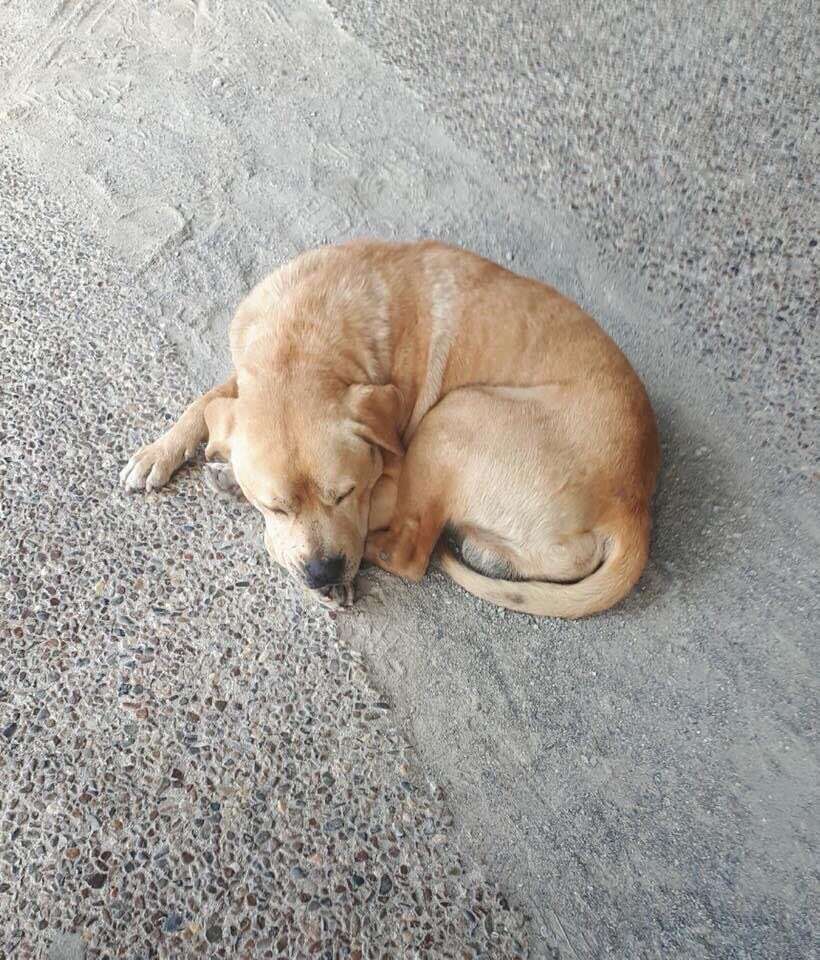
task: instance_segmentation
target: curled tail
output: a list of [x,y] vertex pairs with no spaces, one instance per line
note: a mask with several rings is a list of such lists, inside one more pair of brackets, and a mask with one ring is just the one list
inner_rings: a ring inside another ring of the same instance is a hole
[[638,515],[621,516],[619,523],[601,532],[608,542],[603,563],[590,575],[575,583],[564,583],[544,581],[513,581],[494,579],[477,572],[461,562],[447,545],[443,545],[439,556],[442,567],[455,582],[477,597],[508,609],[540,616],[574,619],[600,612],[616,604],[628,594],[640,578],[648,557],[650,533],[650,519],[648,510]]

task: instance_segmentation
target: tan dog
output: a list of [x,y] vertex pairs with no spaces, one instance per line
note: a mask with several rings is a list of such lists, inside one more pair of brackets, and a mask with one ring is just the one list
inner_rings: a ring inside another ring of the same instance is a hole
[[438,543],[443,568],[468,591],[495,604],[532,614],[574,618],[604,610],[622,599],[638,581],[647,559],[650,534],[650,504],[660,460],[656,424],[645,390],[623,354],[587,314],[552,288],[518,276],[476,255],[437,243],[399,244],[360,241],[305,253],[258,284],[238,308],[229,333],[235,376],[193,403],[165,436],[136,453],[120,477],[127,490],[158,489],[205,439],[208,457],[226,460],[221,480],[235,483],[265,518],[265,542],[270,555],[328,601],[348,605],[362,556],[393,573],[418,581]]

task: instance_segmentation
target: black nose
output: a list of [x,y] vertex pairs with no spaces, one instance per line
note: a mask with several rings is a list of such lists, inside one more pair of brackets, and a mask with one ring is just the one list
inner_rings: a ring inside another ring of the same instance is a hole
[[344,571],[345,561],[343,556],[312,558],[305,566],[305,578],[309,587],[317,589],[339,583]]

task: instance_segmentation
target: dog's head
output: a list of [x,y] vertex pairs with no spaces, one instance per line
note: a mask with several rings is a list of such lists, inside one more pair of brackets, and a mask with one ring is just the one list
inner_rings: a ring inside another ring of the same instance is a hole
[[327,596],[334,588],[350,584],[358,571],[367,535],[371,493],[383,470],[383,450],[402,455],[398,431],[400,395],[393,385],[321,383],[289,377],[285,380],[240,386],[238,399],[214,399],[205,410],[209,436],[207,455],[226,461],[227,477],[223,476],[222,486],[234,483],[265,518],[265,545],[271,557],[311,588]]

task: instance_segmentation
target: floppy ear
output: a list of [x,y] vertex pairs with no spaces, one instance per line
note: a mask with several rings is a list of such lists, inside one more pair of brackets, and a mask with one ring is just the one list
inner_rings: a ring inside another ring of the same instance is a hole
[[224,398],[213,399],[205,408],[205,419],[208,431],[208,441],[206,449],[206,459],[214,459],[229,460],[231,451],[231,439],[234,428],[236,399]]
[[374,385],[352,384],[348,391],[349,405],[352,417],[355,422],[355,432],[362,438],[399,456],[403,456],[404,452],[398,429],[399,418],[401,411],[401,395],[398,389],[391,384],[385,385]]

